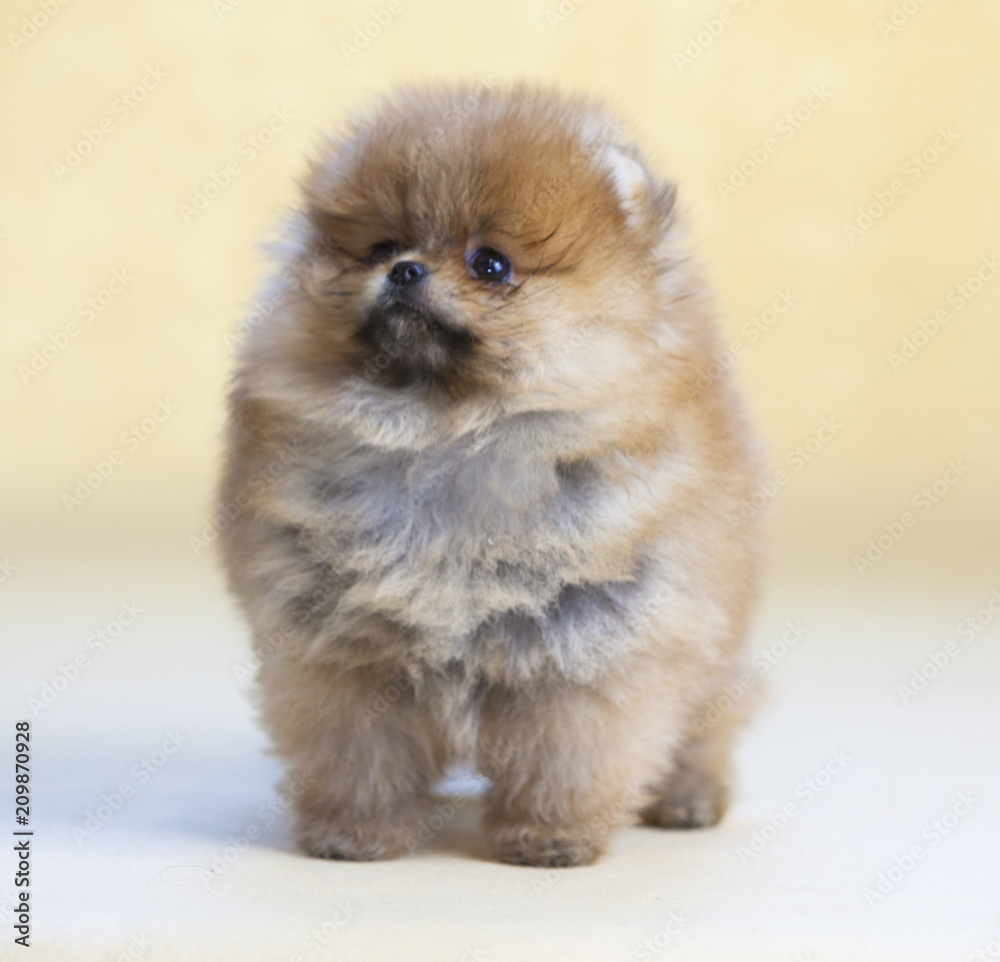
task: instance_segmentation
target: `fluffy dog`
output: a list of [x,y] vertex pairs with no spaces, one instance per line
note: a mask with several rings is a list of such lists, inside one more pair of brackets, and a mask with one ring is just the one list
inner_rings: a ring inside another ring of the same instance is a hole
[[658,179],[597,103],[544,89],[515,88],[407,88],[389,95],[323,144],[303,183],[303,200],[266,297],[274,307],[246,336],[233,389],[221,503],[232,520],[221,538],[230,583],[249,619],[259,660],[258,691],[262,718],[295,783],[296,836],[307,853],[328,858],[377,859],[412,849],[433,803],[431,787],[451,763],[469,761],[489,778],[484,829],[499,860],[547,867],[589,863],[600,853],[611,830],[631,814],[665,828],[713,825],[725,811],[735,711],[704,716],[740,672],[748,618],[756,590],[759,532],[737,515],[760,475],[754,440],[728,375],[719,365],[711,301],[680,239],[672,187]]

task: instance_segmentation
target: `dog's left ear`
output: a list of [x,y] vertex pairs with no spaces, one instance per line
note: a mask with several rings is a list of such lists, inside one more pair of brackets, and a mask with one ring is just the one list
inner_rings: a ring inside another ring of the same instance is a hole
[[664,232],[672,221],[676,194],[676,188],[671,184],[658,182],[635,153],[627,148],[614,144],[608,144],[601,153],[600,161],[608,174],[628,223],[640,229],[650,229],[658,234]]

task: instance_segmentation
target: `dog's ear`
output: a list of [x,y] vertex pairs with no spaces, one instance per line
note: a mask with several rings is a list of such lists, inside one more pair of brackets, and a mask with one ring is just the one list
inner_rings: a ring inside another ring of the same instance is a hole
[[673,219],[676,194],[676,187],[672,184],[658,181],[632,149],[609,142],[598,154],[598,161],[607,173],[619,201],[627,223],[637,228],[651,230],[657,237],[665,233]]

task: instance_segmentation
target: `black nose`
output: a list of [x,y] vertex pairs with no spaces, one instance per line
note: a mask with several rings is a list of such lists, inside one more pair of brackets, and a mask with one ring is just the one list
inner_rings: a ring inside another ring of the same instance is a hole
[[401,287],[414,286],[428,275],[429,271],[428,267],[421,262],[408,260],[398,262],[393,266],[388,275],[388,279],[393,284]]

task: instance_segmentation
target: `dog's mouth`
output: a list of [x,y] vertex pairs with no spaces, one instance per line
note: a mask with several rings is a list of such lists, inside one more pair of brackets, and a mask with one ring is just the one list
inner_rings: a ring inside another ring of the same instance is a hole
[[474,339],[471,333],[447,318],[405,298],[396,298],[375,305],[370,309],[357,333],[357,339],[363,347],[362,374],[367,380],[379,380],[397,387],[419,382],[432,383],[446,376],[474,348]]

